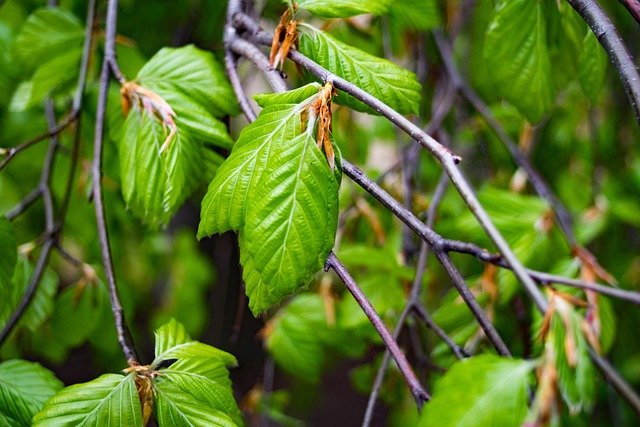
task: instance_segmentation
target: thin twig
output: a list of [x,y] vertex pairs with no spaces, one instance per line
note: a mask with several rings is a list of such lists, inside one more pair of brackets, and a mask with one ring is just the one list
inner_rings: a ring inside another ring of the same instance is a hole
[[231,83],[237,98],[239,104],[245,116],[249,122],[253,122],[257,117],[250,104],[241,82],[237,68],[237,62],[234,53],[232,52],[231,45],[232,40],[237,37],[235,27],[231,25],[232,21],[231,17],[236,13],[240,12],[239,3],[235,1],[231,1],[228,6],[227,15],[224,32],[224,57],[226,73]]
[[640,126],[640,74],[635,64],[634,59],[628,50],[614,25],[596,0],[566,0],[573,7],[589,26],[607,53],[611,62],[615,68],[619,76],[632,108],[637,122]]
[[23,213],[27,209],[41,196],[41,189],[39,185],[26,196],[13,208],[8,212],[4,215],[11,221]]
[[16,155],[40,142],[57,135],[63,131],[77,119],[79,111],[72,110],[59,124],[43,133],[33,138],[32,139],[17,146],[6,149],[6,156],[0,163],[0,171],[6,167],[7,165]]
[[390,352],[409,387],[419,409],[430,399],[430,395],[426,392],[416,377],[411,367],[398,345],[389,332],[386,326],[369,301],[345,267],[338,259],[332,251],[326,260],[325,270],[333,269],[348,289],[369,319]]
[[228,42],[229,47],[233,52],[250,60],[262,73],[275,92],[283,92],[288,90],[280,73],[278,70],[271,67],[267,58],[256,46],[249,42],[236,36],[231,38]]
[[[58,144],[57,135],[53,135],[50,140],[49,146],[42,170],[38,187],[39,193],[43,198],[45,210],[45,238],[41,252],[24,294],[0,333],[0,347],[5,341],[31,303],[38,289],[43,274],[48,262],[52,247],[53,247],[57,238],[54,223],[54,213],[53,202],[50,187],[50,180],[52,175],[57,144]],[[55,118],[53,102],[48,98],[45,107],[46,119],[51,130],[55,125]]]
[[[395,328],[393,332],[393,339],[397,340],[404,326],[405,321],[408,315],[419,306],[421,306],[419,299],[423,276],[426,269],[426,264],[428,251],[428,247],[424,241],[422,241],[415,274],[410,293],[404,308],[399,317]],[[387,348],[385,350],[384,355],[372,387],[363,419],[362,427],[369,427],[373,418],[373,413],[377,400],[391,356]],[[428,227],[432,226],[435,215],[436,208],[444,195],[448,182],[447,174],[443,174],[435,190],[428,210],[426,223]],[[462,358],[461,353],[459,348],[448,336],[427,314],[423,319],[427,325],[449,345],[458,358]]]
[[139,364],[135,347],[125,319],[124,312],[118,293],[105,214],[102,179],[102,161],[104,128],[110,73],[114,69],[110,64],[115,61],[115,45],[117,10],[117,0],[109,0],[108,5],[105,44],[105,54],[100,79],[100,87],[96,115],[94,154],[92,169],[93,189],[92,189],[96,215],[98,233],[103,262],[119,343],[130,366]]
[[452,262],[442,244],[444,240],[441,236],[425,225],[414,215],[368,177],[358,168],[343,159],[342,165],[344,174],[346,175],[381,202],[390,212],[406,224],[423,239],[427,242],[452,281],[454,285],[480,325],[489,340],[499,353],[503,355],[510,355],[509,350],[474,297],[469,290],[463,278]]

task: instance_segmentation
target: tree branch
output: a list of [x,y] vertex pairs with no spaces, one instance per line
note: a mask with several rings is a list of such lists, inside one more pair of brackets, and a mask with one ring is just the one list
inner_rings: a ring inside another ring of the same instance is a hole
[[[57,231],[54,225],[54,213],[53,202],[50,187],[50,182],[53,170],[56,150],[58,142],[56,134],[51,137],[47,153],[41,173],[40,180],[37,188],[38,192],[37,194],[43,198],[45,215],[45,238],[43,246],[37,262],[28,284],[27,288],[18,305],[12,312],[10,317],[0,333],[0,348],[31,303],[36,293],[43,274],[48,262],[51,251],[57,239]],[[50,98],[46,100],[45,111],[49,129],[52,129],[55,125],[54,105]]]
[[[297,51],[291,50],[288,57],[305,68],[323,81],[331,81],[336,88],[345,92],[366,104],[394,124],[426,149],[439,161],[466,204],[486,233],[496,246],[512,269],[517,278],[523,285],[530,298],[541,311],[546,311],[548,303],[545,297],[527,274],[525,269],[501,234],[497,229],[479,202],[475,194],[457,166],[461,159],[437,141],[420,129],[409,120],[381,101],[353,84],[335,75]],[[270,45],[273,37],[264,32],[258,32],[252,36],[259,44]],[[238,25],[242,25],[249,30],[255,30],[255,26],[245,24],[249,18],[241,14],[236,14],[234,18]]]
[[424,403],[430,399],[430,395],[426,392],[416,377],[411,367],[394,339],[389,332],[386,326],[362,291],[343,265],[332,251],[326,260],[325,270],[333,269],[346,286],[369,319],[390,352],[409,387],[419,409],[421,408]]
[[637,122],[640,126],[640,74],[631,55],[612,22],[600,6],[595,0],[566,0],[573,7],[589,26],[607,53],[611,62],[615,68],[619,76],[632,108]]
[[243,87],[238,73],[236,59],[232,51],[231,46],[232,42],[237,36],[235,27],[231,24],[232,20],[231,17],[236,13],[241,12],[239,3],[235,1],[230,1],[228,6],[224,32],[224,55],[225,67],[227,75],[236,95],[239,104],[245,116],[249,122],[253,122],[257,117],[250,104]]
[[115,44],[117,13],[117,0],[109,0],[108,4],[104,59],[100,78],[99,95],[96,114],[94,154],[92,169],[93,188],[92,188],[100,246],[103,262],[119,343],[130,366],[139,365],[138,358],[132,338],[125,320],[124,311],[119,297],[113,264],[105,213],[102,180],[102,163],[104,128],[110,73],[113,69],[111,62],[115,60]]

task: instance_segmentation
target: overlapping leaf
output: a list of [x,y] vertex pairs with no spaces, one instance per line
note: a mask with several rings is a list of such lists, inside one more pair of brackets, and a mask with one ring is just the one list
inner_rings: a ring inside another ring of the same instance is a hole
[[320,85],[311,84],[284,94],[258,96],[257,101],[264,108],[255,122],[244,129],[231,155],[220,168],[203,201],[198,237],[234,230],[240,231],[241,259],[252,311],[257,314],[267,309],[308,282],[313,274],[321,268],[333,244],[337,222],[338,200],[338,182],[313,138],[313,123],[303,132],[302,112],[317,98]]
[[235,401],[227,368],[235,364],[235,359],[232,355],[207,345],[191,340],[181,324],[173,319],[156,331],[156,358],[149,367],[139,366],[126,376],[110,374],[104,375],[90,382],[67,387],[47,401],[43,408],[34,418],[34,426],[74,426],[78,425],[133,426],[143,426],[143,401],[145,410],[153,408],[160,426],[190,425],[197,426],[217,426],[234,427],[243,425],[242,416]]
[[[207,345],[190,339],[183,326],[173,319],[156,331],[156,357],[150,368],[158,368],[163,362],[172,361],[168,368],[160,368],[158,379],[154,382],[156,415],[161,425],[181,425],[187,420],[195,425],[212,425],[231,426],[242,425],[242,417],[234,399],[231,383],[228,376],[228,367],[236,365],[236,360],[232,355]],[[184,420],[175,424],[176,420]]]
[[136,374],[130,374],[126,376],[114,374],[105,374],[90,382],[71,386],[64,389],[46,402],[42,410],[33,417],[33,425],[38,427],[51,426],[61,427],[66,426],[90,425],[111,426],[142,426],[142,416],[140,402],[134,379]]
[[433,393],[433,398],[425,408],[420,419],[419,426],[463,426],[467,427],[480,426],[509,427],[521,425],[527,413],[527,388],[530,372],[535,365],[526,361],[501,358],[493,355],[481,355],[457,363],[436,383]]
[[499,94],[516,107],[530,121],[534,123],[539,121],[552,105],[554,97],[551,63],[547,43],[547,25],[545,19],[545,2],[522,0],[500,2],[487,34],[484,49],[484,55],[488,65],[489,73],[492,76]]
[[20,360],[9,360],[0,364],[0,426],[30,426],[33,415],[41,409],[45,401],[64,386],[50,371],[36,363]]
[[128,101],[132,108],[124,125],[123,140],[120,146],[120,157],[123,195],[135,214],[143,218],[153,227],[167,225],[171,217],[197,187],[209,176],[219,163],[221,157],[207,148],[208,143],[228,150],[233,143],[223,123],[216,119],[214,115],[235,113],[237,108],[232,91],[221,69],[211,54],[199,50],[192,46],[175,49],[162,49],[139,71],[135,88],[143,88],[134,95],[142,100],[140,104],[134,99]]
[[[305,24],[299,26],[305,30],[300,33],[299,48],[301,52],[333,73],[356,85],[385,103],[402,114],[417,114],[419,109],[421,86],[416,80],[415,74],[396,65],[389,61],[377,57],[339,41],[327,33]],[[346,105],[358,111],[374,113],[373,110],[349,95],[341,93],[334,101]]]
[[362,14],[370,13],[376,15],[381,15],[387,12],[392,1],[390,0],[297,0],[298,7],[309,11],[318,16],[325,18],[346,18]]

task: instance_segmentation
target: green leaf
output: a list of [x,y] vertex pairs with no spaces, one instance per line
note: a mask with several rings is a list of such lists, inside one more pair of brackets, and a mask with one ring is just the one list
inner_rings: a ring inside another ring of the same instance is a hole
[[187,422],[193,423],[187,425],[210,425],[231,426],[242,425],[242,416],[234,399],[232,387],[227,368],[236,364],[235,358],[231,355],[215,348],[190,339],[183,325],[173,319],[156,331],[156,357],[150,367],[155,370],[162,362],[171,361],[169,368],[160,368],[158,377],[153,382],[155,393],[156,414],[160,425],[183,425]]
[[[22,316],[18,324],[21,327],[25,327],[33,332],[37,331],[53,310],[54,302],[54,297],[57,289],[58,279],[55,273],[51,269],[46,268],[41,279],[33,299],[27,309]],[[17,306],[26,291],[32,276],[34,268],[26,257],[21,255],[18,260],[12,281],[12,286],[1,289],[3,298],[2,311],[0,311],[0,325],[4,325],[12,312]]]
[[33,415],[41,409],[46,400],[52,396],[63,387],[63,383],[55,377],[52,372],[36,363],[20,360],[9,360],[0,364],[0,425],[15,426],[30,426]]
[[314,274],[322,268],[333,245],[337,226],[338,204],[338,184],[322,153],[308,132],[291,140],[289,147],[283,147],[269,162],[264,179],[248,205],[245,229],[245,246],[262,281],[267,284],[271,303],[275,304],[307,283]]
[[134,213],[154,228],[167,225],[171,217],[186,199],[205,178],[207,170],[205,161],[206,151],[202,144],[197,141],[181,123],[179,119],[175,119],[178,128],[167,149],[161,154],[160,150],[168,135],[162,124],[147,112],[134,108],[125,121],[124,138],[120,146],[120,161],[122,178],[122,189],[125,200]]
[[140,401],[134,380],[136,374],[131,374],[126,376],[114,374],[105,374],[94,380],[87,383],[73,385],[62,390],[46,402],[42,410],[33,417],[33,425],[37,427],[46,426],[57,426],[55,427],[86,425],[114,426],[142,426],[142,417]]
[[395,2],[389,9],[390,24],[399,29],[410,29],[420,31],[429,31],[442,25],[442,18],[438,2],[434,0],[403,0],[405,1]]
[[489,74],[493,77],[498,93],[518,109],[532,123],[538,122],[551,106],[555,96],[553,85],[551,63],[547,45],[545,13],[545,2],[525,0],[502,1],[497,8],[496,13],[487,33],[484,49],[484,55],[489,68]]
[[522,360],[506,359],[491,355],[483,355],[458,362],[440,379],[436,382],[432,399],[425,407],[420,419],[419,426],[429,426],[436,425],[440,427],[457,426],[471,427],[476,426],[512,427],[520,425],[527,414],[527,387],[530,371],[534,368],[534,364]]
[[[123,196],[136,215],[148,222],[151,227],[166,226],[172,216],[199,185],[203,183],[220,161],[220,156],[205,146],[209,144],[225,149],[230,149],[233,143],[224,124],[213,116],[236,112],[235,97],[220,66],[211,54],[191,46],[180,48],[166,48],[161,50],[145,64],[136,77],[143,89],[135,95],[142,99],[142,105],[132,100],[132,108],[124,124],[123,139],[120,145],[120,158]],[[161,150],[172,129],[172,119],[177,128],[166,149]]]
[[5,288],[10,286],[17,260],[17,249],[15,237],[12,224],[10,222],[4,215],[0,215],[0,287]]
[[24,65],[30,73],[38,67],[57,57],[82,46],[82,42],[84,37],[82,24],[74,15],[67,11],[59,8],[40,8],[30,15],[17,36],[13,45],[12,51],[14,58]]
[[605,52],[592,31],[589,28],[583,42],[583,49],[579,61],[579,80],[582,90],[589,99],[592,104],[596,104],[604,84],[607,66],[607,57]]
[[52,91],[56,94],[63,93],[65,89],[72,89],[77,79],[77,75],[82,55],[82,46],[65,52],[48,61],[38,68],[33,76],[30,98],[27,107],[31,107],[37,105],[42,102],[47,95]]
[[212,408],[210,404],[205,400],[198,399],[198,397],[206,397],[199,394],[195,396],[191,393],[186,393],[176,384],[163,378],[159,378],[156,382],[154,389],[156,396],[154,407],[159,426],[181,426],[204,427],[214,426],[225,427],[235,427],[243,424],[238,424],[232,420],[230,416],[223,412]]
[[[301,52],[333,73],[354,84],[385,103],[402,114],[418,114],[421,97],[421,86],[416,80],[415,74],[396,65],[389,61],[377,57],[343,43],[326,33],[306,24],[300,24],[306,31],[300,33],[299,48]],[[343,104],[358,111],[374,113],[372,109],[349,95],[341,93],[333,100],[337,103]]]
[[313,137],[315,133],[313,120],[307,124],[307,131],[303,133],[301,112],[318,97],[319,84],[312,84],[288,93],[258,97],[258,101],[264,108],[257,119],[243,130],[230,156],[218,171],[203,201],[198,237],[244,228],[241,234],[241,258],[245,269],[244,274],[252,311],[257,314],[277,303],[308,282],[313,274],[322,267],[328,253],[332,247],[336,229],[338,205],[338,183],[323,153],[319,150]]
[[298,7],[309,11],[318,16],[324,18],[346,18],[362,14],[366,14],[370,13],[376,15],[381,15],[386,13],[392,0],[297,0]]
[[178,48],[164,48],[157,52],[144,66],[139,72],[137,78],[141,85],[159,94],[167,92],[181,92],[209,111],[217,117],[229,114],[234,115],[239,113],[239,107],[234,93],[225,75],[224,70],[214,57],[212,53],[199,49],[192,45]]
[[50,318],[51,326],[57,340],[69,346],[74,347],[86,341],[96,329],[99,319],[97,315],[108,303],[108,297],[105,286],[101,283],[78,284],[66,288],[61,292],[56,301],[54,310]]
[[[595,395],[595,381],[596,373],[588,353],[588,343],[582,331],[580,324],[583,320],[570,304],[560,298],[556,298],[556,308],[557,314],[553,315],[548,341],[552,341],[556,356],[555,361],[558,378],[557,383],[564,400],[572,412],[577,412],[584,408],[591,408]],[[575,353],[575,362],[571,362],[568,350]],[[566,312],[567,324],[561,317],[560,312]]]
[[317,294],[304,293],[295,297],[270,320],[267,326],[266,346],[279,367],[295,377],[314,383],[319,381],[325,360],[325,353],[321,338],[327,327],[327,322],[323,299]]
[[237,360],[230,354],[205,344],[192,340],[187,333],[183,325],[173,319],[160,328],[155,333],[156,337],[155,354],[156,356],[150,367],[154,369],[162,362],[171,359],[207,358],[218,360],[224,367],[234,366]]
[[[232,230],[239,230],[245,222],[246,201],[258,186],[264,171],[271,157],[301,132],[300,114],[303,106],[309,103],[316,96],[320,85],[312,84],[284,94],[257,97],[258,102],[265,107],[254,122],[243,129],[229,157],[218,170],[202,202],[201,219],[198,231],[198,238]],[[307,96],[301,102],[298,98],[302,96]]]

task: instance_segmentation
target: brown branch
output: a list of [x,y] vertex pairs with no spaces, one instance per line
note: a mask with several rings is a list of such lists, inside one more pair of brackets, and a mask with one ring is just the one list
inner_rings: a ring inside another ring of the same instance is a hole
[[384,323],[360,288],[344,266],[335,255],[332,251],[327,258],[325,268],[326,272],[330,268],[334,270],[338,276],[344,283],[372,324],[382,339],[395,361],[406,382],[410,389],[419,409],[430,399],[430,395],[426,392],[416,377],[411,367]]
[[115,44],[117,13],[117,0],[109,0],[108,5],[105,44],[105,56],[102,67],[99,88],[99,95],[96,114],[94,154],[92,169],[93,186],[92,191],[96,215],[98,234],[103,262],[118,339],[120,345],[129,365],[133,366],[139,364],[136,350],[124,315],[124,311],[119,297],[112,257],[105,212],[102,179],[102,162],[104,135],[104,127],[110,77],[110,72],[114,69],[112,64],[116,63],[115,50]]
[[636,120],[640,126],[640,74],[631,55],[614,25],[600,6],[596,0],[566,0],[573,7],[589,26],[607,53],[611,62],[616,70],[620,78],[635,116]]

